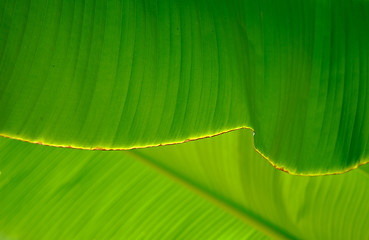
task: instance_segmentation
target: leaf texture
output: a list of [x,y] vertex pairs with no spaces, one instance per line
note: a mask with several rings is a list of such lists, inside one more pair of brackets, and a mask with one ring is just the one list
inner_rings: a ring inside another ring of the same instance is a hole
[[294,176],[285,172],[277,170],[249,146],[253,144],[251,130],[236,131],[212,138],[171,146],[138,150],[135,150],[136,154],[185,181],[190,182],[194,188],[202,189],[209,195],[222,200],[226,204],[236,209],[243,215],[248,217],[245,221],[256,221],[263,224],[265,233],[272,231],[287,239],[369,239],[368,223],[369,207],[365,200],[369,197],[369,169],[366,165],[345,174],[313,177],[301,176]]
[[123,154],[119,152],[96,152],[47,147],[0,138],[0,238],[5,240],[22,239],[178,239],[268,239],[265,235],[245,224],[180,186],[155,172],[133,159],[130,154]]
[[[129,151],[109,152],[54,148],[37,145],[1,138],[0,157],[1,174],[0,179],[0,233],[7,238],[46,239],[85,238],[174,239],[264,239],[266,234],[273,238],[290,239],[367,239],[369,232],[367,232],[369,208],[365,201],[369,196],[369,167],[365,166],[342,175],[312,177],[294,176],[275,169],[258,154],[250,148],[245,146],[252,144],[252,131],[238,131],[207,139],[177,145]],[[203,199],[197,197],[142,165],[134,160],[138,160],[151,166],[200,195]],[[239,219],[239,221],[212,206],[207,200],[215,203]]]
[[215,134],[240,127],[250,127],[256,131],[255,146],[278,167],[297,174],[320,174],[341,172],[369,161],[369,93],[369,33],[367,24],[369,20],[369,2],[365,0],[279,1],[263,0],[199,1],[139,0],[91,1],[3,0],[0,4],[0,135],[53,145],[87,148],[131,148],[181,142]]

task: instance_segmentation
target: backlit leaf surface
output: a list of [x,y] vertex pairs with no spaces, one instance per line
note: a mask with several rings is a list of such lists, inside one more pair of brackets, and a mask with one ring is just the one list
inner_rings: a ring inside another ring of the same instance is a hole
[[367,165],[361,167],[344,174],[317,177],[295,176],[275,169],[256,152],[249,147],[252,143],[252,132],[248,130],[242,130],[203,140],[171,146],[139,150],[135,152],[161,168],[186,181],[191,182],[193,187],[202,189],[209,195],[221,200],[244,216],[243,220],[252,223],[262,224],[266,233],[270,231],[288,239],[369,239],[369,232],[367,227],[369,223],[369,206],[366,201],[369,197],[369,169]]
[[[0,153],[0,233],[4,238],[15,239],[72,239],[110,238],[127,239],[174,239],[254,239],[265,238],[261,232],[275,238],[294,239],[369,239],[368,224],[369,207],[366,200],[369,196],[369,168],[365,166],[345,174],[316,177],[293,176],[274,168],[250,147],[252,143],[252,131],[242,130],[211,138],[177,145],[129,151],[106,152],[56,148],[42,146],[1,138]],[[238,221],[205,201],[209,200],[239,219]],[[198,197],[174,183],[170,179],[185,185],[205,200]],[[154,172],[134,160],[138,160],[153,167],[158,171]],[[170,176],[165,178],[159,174]]]
[[25,239],[45,240],[54,239],[268,239],[263,234],[233,217],[175,183],[153,171],[135,160],[130,154],[124,154],[120,152],[97,152],[47,147],[0,138],[0,239],[8,240]]
[[0,5],[0,134],[33,142],[85,148],[129,148],[180,142],[242,127],[250,127],[256,131],[255,146],[277,166],[293,173],[314,174],[341,172],[368,161],[369,149],[369,30],[369,2],[365,0],[313,0],[299,1],[279,0],[191,0],[185,1],[153,0],[99,0],[93,1],[1,0]]

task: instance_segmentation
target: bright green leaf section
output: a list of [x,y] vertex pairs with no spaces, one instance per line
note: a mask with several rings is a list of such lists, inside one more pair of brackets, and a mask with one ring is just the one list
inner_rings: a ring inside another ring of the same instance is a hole
[[[0,231],[6,238],[48,239],[58,237],[63,238],[108,238],[112,237],[134,239],[142,236],[147,238],[222,239],[262,238],[259,232],[242,223],[242,221],[271,236],[289,239],[368,239],[369,207],[366,200],[369,196],[369,167],[365,166],[342,175],[314,177],[293,176],[275,169],[250,147],[252,140],[251,131],[244,130],[225,134],[221,136],[177,145],[131,151],[105,152],[55,148],[29,144],[1,138],[0,165],[1,170],[0,181]],[[211,205],[136,162],[132,158],[148,164],[224,209],[241,220],[237,221]]]
[[17,239],[135,239],[267,239],[264,235],[197,196],[187,190],[155,172],[133,159],[130,154],[118,152],[97,152],[47,147],[0,138],[0,239],[8,240]]
[[315,174],[341,172],[369,160],[369,40],[369,2],[365,0],[277,0],[191,0],[185,1],[153,0],[97,0],[93,1],[1,0],[0,5],[0,134],[30,141],[87,148],[129,148],[177,142],[205,136],[240,127],[251,127],[256,131],[255,146],[279,167],[294,173]]
[[369,206],[366,201],[369,197],[369,166],[364,166],[345,174],[315,177],[295,176],[277,170],[250,147],[252,143],[252,132],[248,130],[242,130],[203,140],[171,146],[139,150],[135,150],[136,154],[184,180],[191,183],[196,188],[202,189],[210,195],[221,200],[239,211],[243,215],[263,224],[265,231],[274,231],[287,238],[304,239],[369,239],[368,227],[369,223]]

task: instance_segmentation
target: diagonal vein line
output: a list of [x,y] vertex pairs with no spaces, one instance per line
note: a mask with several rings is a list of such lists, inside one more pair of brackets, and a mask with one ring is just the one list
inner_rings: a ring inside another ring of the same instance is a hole
[[258,230],[266,234],[275,239],[298,239],[298,238],[285,230],[284,230],[255,213],[253,211],[233,202],[226,198],[204,187],[193,181],[187,177],[182,175],[151,158],[141,153],[134,151],[129,150],[123,152],[130,155],[142,163],[149,166],[164,175],[186,187],[192,191],[216,205],[242,221],[254,227]]

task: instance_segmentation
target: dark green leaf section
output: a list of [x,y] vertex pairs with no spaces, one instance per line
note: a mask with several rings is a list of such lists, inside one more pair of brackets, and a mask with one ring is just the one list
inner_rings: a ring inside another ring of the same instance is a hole
[[0,139],[0,239],[7,239],[157,239],[267,239],[264,235],[185,189],[146,167],[132,158],[130,154],[119,152],[103,152],[56,148],[42,146],[6,139]]
[[327,1],[323,1],[270,1],[259,8],[262,15],[262,31],[254,34],[263,45],[255,45],[261,55],[256,59],[263,64],[255,64],[256,72],[263,74],[259,79],[251,79],[256,84],[252,92],[259,94],[253,98],[255,110],[251,112],[252,126],[255,130],[255,146],[279,167],[282,167],[294,173],[315,174],[341,172],[354,167],[361,163],[369,161],[369,47],[369,29],[367,24],[369,20],[369,1]]
[[2,0],[0,4],[0,135],[48,144],[89,148],[132,148],[178,142],[206,136],[241,127],[250,127],[256,131],[255,146],[278,167],[299,174],[317,174],[341,172],[369,160],[369,44],[369,2],[365,0],[310,0],[306,1],[236,0],[227,1],[193,0],[185,1],[153,0],[98,0],[92,1]]
[[289,239],[365,239],[369,238],[368,224],[369,206],[366,201],[369,197],[369,166],[365,165],[346,174],[314,177],[296,176],[277,170],[251,148],[252,142],[252,133],[248,130],[242,130],[207,139],[171,146],[138,150],[133,150],[142,157],[181,178],[191,182],[193,186],[206,190],[209,194],[226,202],[233,207],[238,208],[241,213],[256,217],[264,222],[265,232],[271,229],[279,232]]

